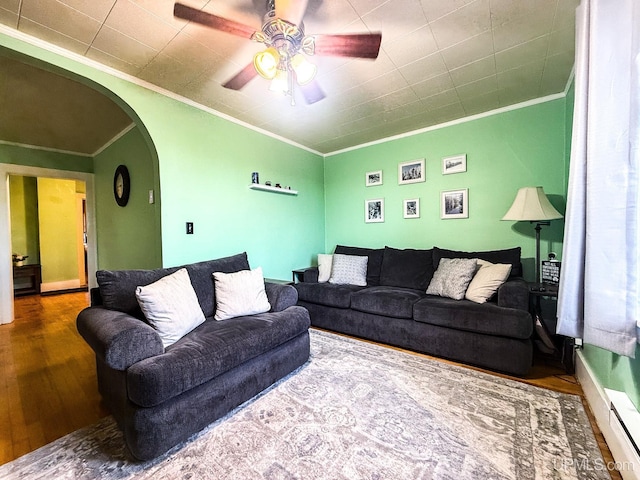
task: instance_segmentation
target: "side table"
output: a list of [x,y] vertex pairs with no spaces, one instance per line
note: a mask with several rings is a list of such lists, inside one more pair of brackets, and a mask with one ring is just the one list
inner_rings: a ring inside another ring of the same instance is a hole
[[[541,343],[537,345],[543,353],[552,355],[555,359],[559,360],[567,373],[573,374],[575,370],[574,359],[574,342],[572,338],[559,335],[555,333],[558,291],[558,285],[542,283],[529,283],[530,306],[535,328],[536,334]],[[542,307],[543,300],[548,300],[544,305],[548,307],[546,313]],[[552,328],[549,328],[549,323]]]
[[293,283],[303,282],[304,280],[304,274],[306,270],[307,269],[294,269],[296,270],[292,270],[292,279]]
[[41,294],[41,264],[26,264],[28,265],[17,266],[13,266],[14,296],[28,295],[33,294]]

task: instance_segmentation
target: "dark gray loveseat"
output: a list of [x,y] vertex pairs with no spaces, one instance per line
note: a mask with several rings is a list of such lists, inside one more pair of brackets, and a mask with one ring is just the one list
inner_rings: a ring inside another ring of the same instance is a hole
[[[368,257],[367,287],[317,282],[319,269],[314,267],[304,271],[303,282],[295,284],[299,297],[298,304],[308,309],[312,325],[335,331],[465,363],[520,376],[526,375],[532,364],[533,347],[532,343],[533,323],[529,310],[528,286],[521,276],[520,248],[486,252],[459,252],[436,247],[427,250],[411,249],[370,249],[338,245],[334,253]],[[512,264],[511,276],[487,303],[479,304],[465,299],[455,300],[425,293],[441,258],[478,258],[494,263]]]
[[101,271],[97,274],[99,289],[92,290],[92,306],[82,311],[77,318],[77,329],[95,352],[99,390],[122,430],[129,450],[138,459],[145,460],[158,456],[206,426],[305,363],[309,357],[309,315],[304,308],[296,306],[297,292],[289,285],[265,284],[267,296],[272,308],[270,312],[218,321],[212,319],[216,304],[212,272],[230,273],[249,269],[248,257],[244,253],[230,257],[185,265],[206,321],[165,349],[156,331],[146,323],[136,300],[135,287],[151,284],[181,267],[152,270]]

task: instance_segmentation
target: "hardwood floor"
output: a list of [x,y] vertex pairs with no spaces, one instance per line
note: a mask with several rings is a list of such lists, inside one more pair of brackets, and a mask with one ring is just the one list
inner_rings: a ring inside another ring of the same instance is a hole
[[[12,324],[0,325],[0,415],[0,465],[8,462],[78,429],[92,424],[109,413],[102,403],[97,390],[93,352],[78,334],[75,325],[76,316],[89,302],[88,292],[58,295],[21,297],[15,299],[15,320]],[[606,463],[614,461],[586,403],[582,389],[573,375],[567,375],[555,362],[537,356],[531,373],[525,378],[501,376],[545,388],[581,396]],[[622,479],[618,471],[610,471],[613,480]]]
[[73,431],[93,423],[108,414],[100,399],[97,389],[94,354],[77,332],[74,322],[78,312],[89,304],[88,293],[83,292],[60,295],[19,297],[15,299],[15,321],[10,324],[0,325],[0,430],[0,465],[40,447]]

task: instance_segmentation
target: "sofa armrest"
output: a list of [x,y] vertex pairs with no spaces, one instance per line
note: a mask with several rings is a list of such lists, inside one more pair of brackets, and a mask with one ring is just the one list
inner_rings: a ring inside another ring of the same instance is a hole
[[265,282],[265,288],[268,300],[271,306],[271,312],[277,312],[282,311],[289,307],[297,304],[298,298],[298,292],[293,286],[289,285]]
[[529,291],[528,284],[521,278],[515,278],[507,281],[498,289],[498,306],[529,311]]
[[315,267],[311,267],[307,268],[304,270],[303,281],[305,283],[318,283],[319,271],[318,267],[317,266]]
[[100,359],[113,369],[123,371],[141,360],[164,353],[164,348],[160,337],[152,327],[140,320],[125,313],[100,307],[88,307],[80,312],[76,321],[78,331]]

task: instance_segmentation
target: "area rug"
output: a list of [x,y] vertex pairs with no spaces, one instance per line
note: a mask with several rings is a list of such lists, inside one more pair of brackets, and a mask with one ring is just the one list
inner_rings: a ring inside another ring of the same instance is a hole
[[134,461],[124,448],[122,436],[111,417],[73,433],[0,467],[0,478],[93,479],[266,479],[270,480],[351,479],[599,479],[610,478],[579,398],[356,340],[324,332],[311,331],[312,354],[309,362],[281,381],[161,457],[144,463]]

